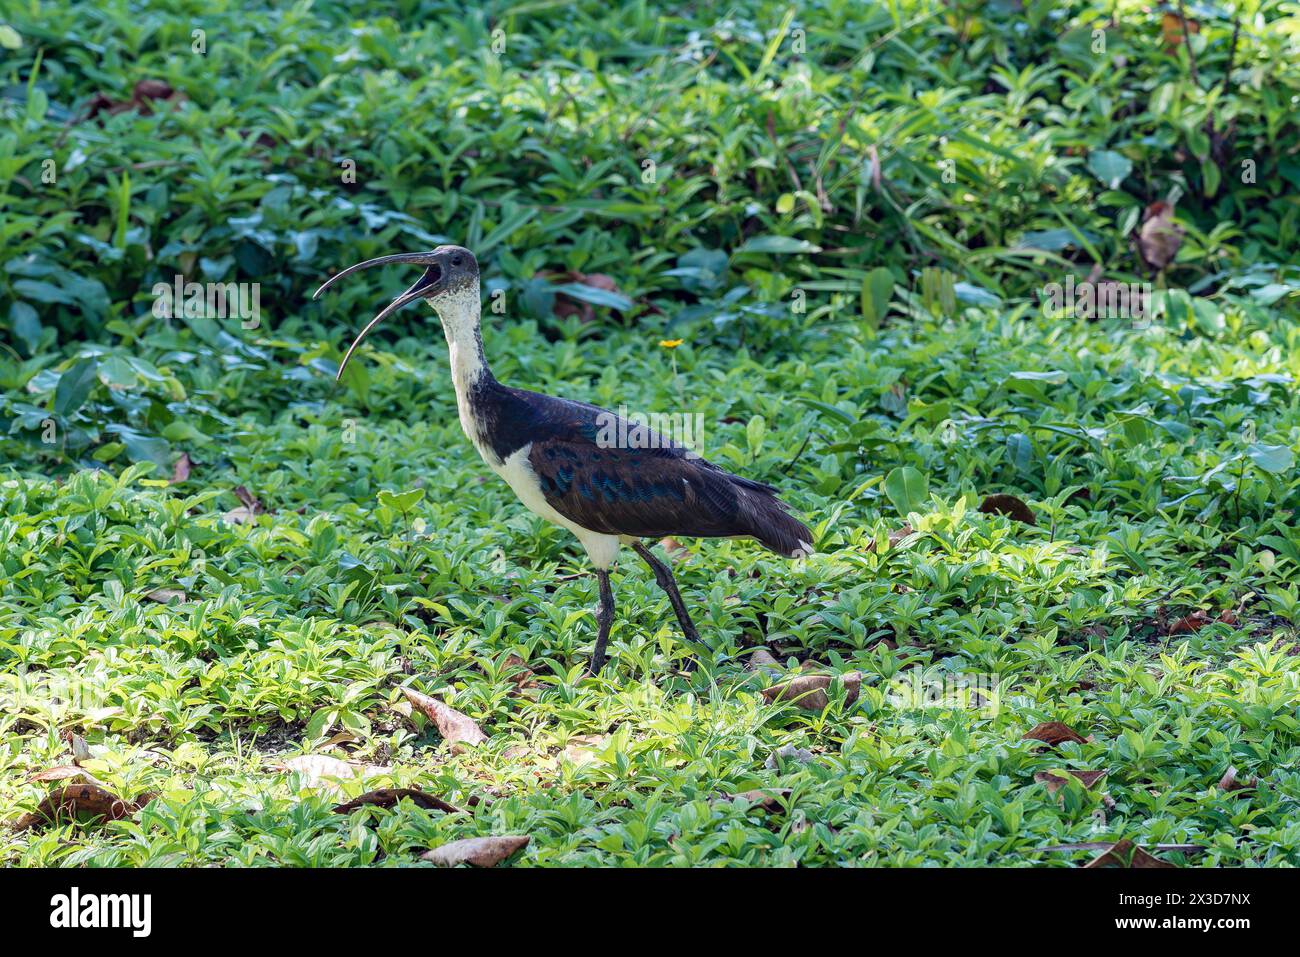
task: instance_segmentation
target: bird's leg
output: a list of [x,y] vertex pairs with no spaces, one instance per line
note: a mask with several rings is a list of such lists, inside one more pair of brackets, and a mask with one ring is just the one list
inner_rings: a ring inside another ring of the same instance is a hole
[[593,675],[599,674],[606,660],[605,650],[614,617],[614,603],[608,570],[596,568],[595,572],[599,583],[600,601],[597,612],[598,633],[591,661],[588,667],[588,672]]
[[637,553],[650,567],[659,586],[666,592],[687,641],[698,644],[700,640],[680,594],[671,569],[659,559],[639,541],[633,541],[632,546]]

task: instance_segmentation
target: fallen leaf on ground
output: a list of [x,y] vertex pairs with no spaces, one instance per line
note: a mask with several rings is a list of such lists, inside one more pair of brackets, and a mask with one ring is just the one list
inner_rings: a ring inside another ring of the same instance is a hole
[[245,486],[240,485],[233,488],[233,493],[239,500],[243,506],[255,514],[261,514],[267,511],[265,507],[256,496],[251,493]]
[[[809,674],[796,677],[787,682],[762,689],[761,694],[770,703],[781,701],[788,701],[808,710],[821,710],[827,707],[829,700],[827,692],[835,676],[827,674]],[[846,694],[846,703],[850,704],[857,700],[861,683],[861,672],[854,671],[841,675]]]
[[83,737],[70,730],[65,730],[61,736],[71,751],[74,764],[79,765],[93,756],[90,747]]
[[528,845],[531,839],[526,835],[501,835],[457,840],[430,850],[420,855],[421,859],[442,867],[452,867],[467,863],[477,867],[492,867]]
[[136,83],[129,100],[117,101],[102,92],[96,93],[89,101],[86,108],[86,119],[94,119],[102,112],[112,115],[133,110],[143,115],[151,115],[153,101],[170,102],[175,109],[185,98],[184,94],[178,93],[166,81],[146,79]]
[[171,588],[161,588],[148,592],[144,597],[159,603],[165,604],[175,599],[182,602],[186,601],[187,596],[183,590]]
[[[905,524],[888,534],[888,542],[891,549],[895,548],[905,539],[915,531],[910,524]],[[876,548],[876,543],[873,539],[867,546],[867,551],[874,552]]]
[[174,484],[180,483],[186,481],[190,476],[193,463],[187,453],[182,452],[174,465],[171,481]]
[[535,680],[535,672],[526,666],[526,662],[519,656],[515,654],[509,654],[505,660],[505,666],[514,670],[506,674],[506,679],[515,684],[518,690],[539,687],[539,682]]
[[599,753],[607,744],[609,740],[609,735],[579,735],[570,738],[565,747],[563,753],[564,759],[578,766],[586,765],[598,759]]
[[388,769],[380,766],[361,764],[355,764],[333,756],[317,754],[313,755],[300,755],[272,765],[273,769],[303,775],[309,785],[315,787],[334,779],[340,781],[372,774],[387,773]]
[[693,555],[690,549],[672,537],[666,537],[659,542],[667,555],[675,562],[683,562],[688,560]]
[[1058,769],[1036,772],[1033,779],[1038,783],[1044,784],[1050,794],[1054,795],[1067,784],[1068,778],[1072,776],[1080,781],[1084,788],[1090,789],[1097,781],[1106,776],[1108,772],[1104,770],[1092,771],[1069,769]]
[[225,512],[222,519],[229,524],[253,524],[256,519],[256,513],[246,507],[240,506]]
[[1136,239],[1140,257],[1150,269],[1157,271],[1164,268],[1173,260],[1181,245],[1185,230],[1173,221],[1174,206],[1166,202],[1158,201],[1147,206],[1143,224]]
[[779,673],[781,669],[781,665],[773,655],[765,648],[760,647],[755,649],[750,655],[748,665],[751,671],[761,669]]
[[1225,792],[1252,790],[1257,786],[1257,779],[1253,777],[1242,779],[1238,778],[1238,769],[1234,766],[1229,766],[1227,770],[1219,782],[1218,787]]
[[337,805],[332,809],[336,813],[345,814],[364,806],[373,806],[383,808],[391,808],[404,798],[408,799],[421,808],[438,810],[448,813],[468,813],[463,809],[432,795],[417,789],[405,788],[382,788],[367,792],[349,801]]
[[403,686],[402,691],[411,704],[435,723],[441,736],[456,750],[469,746],[477,746],[487,741],[488,737],[472,719],[449,706],[439,699]]
[[1092,869],[1113,867],[1141,869],[1164,868],[1174,868],[1175,865],[1154,856],[1128,839],[1122,839],[1110,846],[1087,863],[1082,866],[1086,869]]
[[29,781],[42,783],[79,778],[87,782],[102,787],[106,786],[87,771],[75,765],[59,765],[33,774],[29,777]]
[[1210,623],[1210,616],[1203,610],[1196,610],[1190,614],[1171,623],[1168,627],[1168,635],[1193,634],[1206,625]]
[[1021,740],[1039,740],[1052,747],[1066,742],[1086,743],[1086,739],[1080,735],[1066,724],[1059,722],[1043,722],[1024,734]]
[[1029,525],[1036,525],[1036,519],[1030,507],[1018,497],[1007,494],[995,494],[986,496],[978,508],[979,512],[985,514],[999,514],[1007,516]]
[[23,830],[82,814],[103,820],[119,820],[133,814],[149,802],[153,795],[143,795],[136,802],[126,801],[107,789],[95,783],[82,783],[57,788],[45,796],[34,811],[26,814],[14,824],[14,830]]

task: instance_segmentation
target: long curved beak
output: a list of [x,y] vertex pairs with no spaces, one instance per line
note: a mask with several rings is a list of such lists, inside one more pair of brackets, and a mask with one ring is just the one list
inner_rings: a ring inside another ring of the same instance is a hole
[[335,381],[340,379],[347,364],[360,343],[381,321],[399,309],[429,295],[438,285],[443,275],[434,252],[421,252],[390,255],[369,260],[350,266],[329,279],[319,287],[313,296],[315,300],[338,280],[362,269],[396,263],[420,264],[427,267],[420,279],[381,311],[364,327],[351,344],[339,366]]

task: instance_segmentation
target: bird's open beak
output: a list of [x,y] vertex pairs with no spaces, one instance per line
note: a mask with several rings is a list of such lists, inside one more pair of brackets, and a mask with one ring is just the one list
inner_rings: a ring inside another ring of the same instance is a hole
[[442,282],[443,272],[434,252],[423,252],[391,255],[368,260],[349,267],[336,274],[319,287],[312,299],[317,298],[337,281],[361,269],[395,263],[421,264],[427,267],[424,273],[414,285],[395,299],[372,319],[361,331],[348,349],[338,368],[336,381],[341,377],[347,364],[357,347],[370,331],[384,319],[407,304],[428,296],[437,291]]

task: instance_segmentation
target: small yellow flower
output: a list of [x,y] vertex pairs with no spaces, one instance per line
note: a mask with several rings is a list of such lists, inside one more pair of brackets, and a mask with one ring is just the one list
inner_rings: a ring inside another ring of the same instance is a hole
[[661,340],[659,343],[660,346],[667,349],[674,349],[683,344],[684,340],[682,339],[673,339],[671,340]]

